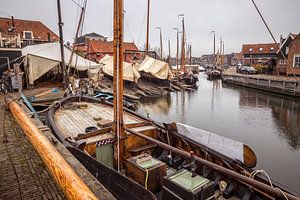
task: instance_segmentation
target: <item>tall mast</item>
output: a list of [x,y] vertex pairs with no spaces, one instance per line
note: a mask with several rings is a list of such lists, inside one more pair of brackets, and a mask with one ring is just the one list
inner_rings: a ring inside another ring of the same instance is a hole
[[220,37],[220,53],[219,51],[220,64],[222,67],[222,37]]
[[168,38],[168,59],[169,63],[168,63],[170,67],[171,63],[171,51],[170,38]]
[[182,14],[178,15],[183,17],[182,20],[182,45],[181,60],[181,68],[182,68],[184,73],[186,72],[185,65],[185,61],[186,63],[185,58],[185,31],[184,18],[184,14]]
[[192,46],[190,42],[189,46],[189,50],[190,64],[190,68],[192,64]]
[[[79,36],[79,33],[82,32],[82,29],[84,18],[87,2],[87,0],[85,0],[85,1],[82,7],[81,8],[81,12],[77,28],[75,35],[74,41],[73,43],[73,47],[70,58],[69,63],[70,64],[72,63],[74,52],[74,45],[76,42]],[[69,73],[70,67],[68,70],[68,75]]]
[[160,35],[160,59],[163,60],[163,47],[162,36],[161,27],[156,27],[156,30],[157,28],[160,32],[159,31]]
[[123,163],[125,147],[124,139],[125,137],[125,133],[123,123],[123,0],[114,0],[114,38],[113,45],[114,43],[113,60],[114,67],[113,72],[114,73],[113,80],[113,93],[114,97],[113,101],[114,105],[114,117],[113,130],[117,137],[117,146],[116,148],[117,152],[115,155],[115,165],[119,172],[123,167]]
[[222,42],[222,68],[224,68],[225,57],[224,48],[224,39]]
[[150,18],[150,0],[148,0],[147,7],[147,23],[146,38],[146,55],[148,55],[149,47],[149,34]]
[[63,80],[63,86],[66,90],[68,84],[67,75],[65,60],[64,54],[63,33],[63,29],[62,31],[63,24],[61,14],[61,9],[60,0],[57,0],[58,17],[59,34],[60,37],[59,42],[60,40],[60,45],[61,61],[61,65]]
[[177,45],[176,52],[176,59],[177,73],[178,71],[178,61],[179,47],[179,32],[178,28],[174,28],[172,29],[176,30],[177,34],[176,33],[177,38],[177,42],[176,47]]

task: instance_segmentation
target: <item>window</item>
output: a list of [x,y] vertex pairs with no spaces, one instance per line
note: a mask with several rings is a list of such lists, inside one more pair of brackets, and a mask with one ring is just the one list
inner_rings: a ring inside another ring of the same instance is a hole
[[262,46],[260,49],[259,47],[259,51],[263,51],[263,50]]
[[252,52],[253,50],[253,48],[249,48],[249,51]]
[[33,36],[32,31],[23,31],[23,38],[28,40],[32,40],[33,38]]
[[293,66],[296,67],[300,67],[300,54],[296,54],[295,56],[294,54],[294,62]]

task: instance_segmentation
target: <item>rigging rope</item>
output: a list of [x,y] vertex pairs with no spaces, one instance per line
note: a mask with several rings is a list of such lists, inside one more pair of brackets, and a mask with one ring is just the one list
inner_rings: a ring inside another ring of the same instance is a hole
[[[269,175],[263,170],[255,170],[251,172],[250,177],[250,178],[254,180],[254,178],[257,174],[261,173],[265,175],[267,178],[269,182],[271,187],[274,188],[273,183],[272,185],[272,181]],[[279,188],[277,188],[282,194],[285,198],[287,200],[289,200],[285,193]]]

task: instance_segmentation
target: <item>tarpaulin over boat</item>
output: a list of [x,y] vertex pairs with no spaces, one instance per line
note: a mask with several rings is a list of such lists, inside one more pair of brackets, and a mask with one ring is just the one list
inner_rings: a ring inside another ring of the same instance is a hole
[[[22,55],[25,56],[25,66],[27,67],[29,82],[29,84],[33,84],[33,82],[49,71],[55,67],[60,64],[61,60],[60,49],[60,43],[46,43],[37,45],[27,46],[22,49]],[[64,47],[65,61],[68,66],[76,69],[80,71],[84,71],[88,70],[89,75],[92,77],[96,76],[98,73],[100,68],[100,64],[95,63],[80,56],[74,53],[71,60],[72,51],[66,47]]]
[[[133,82],[137,82],[140,77],[140,75],[135,66],[134,65],[127,62],[123,62],[123,79],[129,81]],[[104,56],[99,62],[102,66],[103,73],[107,74],[108,75],[113,77],[113,57],[108,55]]]
[[141,71],[148,73],[157,78],[160,79],[166,80],[166,79],[170,80],[172,77],[172,73],[168,64],[168,63],[158,60],[148,56],[147,55],[143,62],[139,65],[138,70],[138,71],[142,72]]
[[178,133],[196,142],[213,150],[234,160],[238,160],[242,162],[244,162],[244,144],[235,140],[209,132],[189,126],[184,124],[178,123],[176,123],[177,127]]

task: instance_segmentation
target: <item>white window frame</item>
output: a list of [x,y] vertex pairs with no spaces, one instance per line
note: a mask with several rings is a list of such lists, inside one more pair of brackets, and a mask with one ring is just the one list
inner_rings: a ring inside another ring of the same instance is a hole
[[[35,38],[33,36],[33,32],[31,31],[23,31],[23,39],[28,40],[32,40]],[[31,39],[27,39],[26,37],[26,33],[31,33],[31,37],[32,35]]]
[[295,65],[296,63],[295,64],[296,58],[297,57],[299,57],[300,60],[300,54],[294,54],[293,63],[293,67],[298,68],[300,68],[300,63],[299,61],[299,66],[296,67]]

